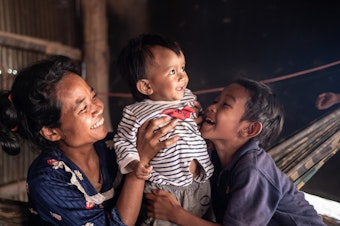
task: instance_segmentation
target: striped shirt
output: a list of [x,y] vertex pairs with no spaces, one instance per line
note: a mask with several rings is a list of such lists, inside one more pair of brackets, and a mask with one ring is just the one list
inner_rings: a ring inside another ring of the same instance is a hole
[[[127,165],[134,160],[139,160],[139,156],[136,147],[136,135],[140,126],[146,121],[153,118],[157,118],[166,115],[170,115],[171,117],[180,119],[176,127],[161,138],[162,141],[178,135],[180,138],[176,143],[160,151],[150,162],[153,167],[149,181],[153,183],[164,185],[185,186],[190,185],[194,180],[198,182],[204,182],[208,180],[213,172],[213,166],[210,160],[205,140],[201,136],[196,123],[194,120],[195,116],[193,109],[193,102],[197,97],[187,88],[182,100],[174,101],[153,101],[148,99],[141,102],[137,102],[124,108],[122,119],[119,124],[117,132],[114,138],[114,143],[117,156],[117,160],[120,170],[124,174],[132,171]],[[193,159],[197,160],[203,169],[198,177],[193,179],[192,175],[189,170],[190,163]]]

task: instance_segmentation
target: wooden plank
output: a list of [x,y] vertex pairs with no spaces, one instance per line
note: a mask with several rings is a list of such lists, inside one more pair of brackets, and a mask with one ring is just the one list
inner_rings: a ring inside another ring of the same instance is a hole
[[6,184],[0,186],[0,193],[2,198],[9,198],[14,197],[19,194],[22,193],[26,193],[26,180],[20,180],[22,181],[18,181]]
[[[99,95],[109,92],[109,61],[110,56],[108,42],[107,26],[108,28],[107,15],[106,0],[88,0],[79,2],[82,10],[82,14],[84,41],[84,48],[83,46],[85,69],[83,72],[87,82],[97,91],[100,91]],[[112,125],[110,121],[110,115],[109,108],[105,107],[103,112],[106,126],[110,130],[112,130]],[[104,102],[104,106],[109,106],[109,100],[107,94],[99,97]]]
[[50,55],[62,55],[67,56],[75,60],[81,61],[82,57],[81,50],[56,42],[46,40],[32,37],[23,35],[16,34],[3,31],[0,31],[0,45],[6,46],[33,51],[41,52]]

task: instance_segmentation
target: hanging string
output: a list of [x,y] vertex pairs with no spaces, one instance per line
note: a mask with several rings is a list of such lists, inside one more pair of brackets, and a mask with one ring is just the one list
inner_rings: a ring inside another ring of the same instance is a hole
[[[261,82],[266,83],[272,83],[288,79],[306,74],[325,69],[326,68],[332,67],[337,65],[340,64],[340,61],[336,61],[331,63],[320,66],[305,70],[290,74],[273,78],[262,80],[261,81]],[[193,93],[197,95],[211,93],[220,92],[222,91],[224,87],[221,87],[217,88],[207,89],[203,90],[193,91]],[[127,93],[102,93],[98,92],[99,95],[103,95],[112,97],[131,98],[132,98],[132,95]]]
[[305,70],[291,74],[286,75],[275,78],[263,80],[260,82],[267,83],[271,83],[287,79],[299,76],[305,74],[317,71],[330,67],[340,64],[340,61],[335,61],[335,62],[324,65],[317,67]]

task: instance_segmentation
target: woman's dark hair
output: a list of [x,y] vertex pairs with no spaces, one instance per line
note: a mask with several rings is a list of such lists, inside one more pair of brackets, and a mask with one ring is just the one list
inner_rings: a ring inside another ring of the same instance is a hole
[[262,123],[262,131],[255,139],[259,140],[260,146],[265,149],[269,148],[274,143],[281,133],[284,121],[284,115],[283,108],[279,102],[276,96],[272,91],[270,87],[263,83],[248,79],[241,78],[232,82],[242,86],[248,90],[251,97],[247,103],[245,107],[245,113],[242,118],[242,120],[247,120],[253,122],[257,121]]
[[19,153],[19,144],[20,143],[16,142],[18,138],[16,134],[13,132],[9,132],[17,129],[18,121],[16,112],[10,100],[11,96],[10,92],[8,91],[6,92],[4,91],[0,93],[0,144],[2,147],[2,149],[11,155],[15,155]]
[[134,99],[137,101],[141,101],[147,98],[147,96],[139,92],[136,87],[137,81],[146,77],[146,59],[154,57],[150,49],[155,46],[161,46],[170,49],[178,55],[181,53],[181,49],[178,43],[169,39],[158,34],[143,34],[133,39],[129,40],[128,44],[123,48],[118,58],[117,63],[119,71],[121,75],[127,82]]
[[56,128],[60,127],[61,106],[56,97],[56,85],[67,73],[71,72],[79,74],[75,63],[65,56],[54,56],[50,58],[36,63],[20,71],[15,79],[10,92],[1,94],[0,99],[1,112],[0,119],[0,143],[3,150],[10,154],[16,154],[20,152],[19,135],[24,138],[29,140],[40,147],[50,147],[56,144],[43,138],[40,133],[41,127]]

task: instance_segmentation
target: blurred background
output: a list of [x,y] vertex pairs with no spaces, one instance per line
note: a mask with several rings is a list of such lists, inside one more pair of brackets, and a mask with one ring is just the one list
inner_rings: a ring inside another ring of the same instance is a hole
[[[256,1],[248,0],[239,1],[217,0],[210,1],[180,0],[151,0],[138,2],[144,2],[143,6],[136,10],[133,3],[123,13],[113,9],[109,14],[109,40],[111,61],[110,92],[126,92],[126,87],[115,71],[115,61],[120,50],[127,40],[143,32],[157,32],[168,36],[178,41],[181,45],[186,57],[188,74],[190,79],[189,87],[194,91],[199,91],[223,87],[235,77],[243,76],[258,80],[270,79],[303,71],[340,60],[340,1],[272,1],[260,0]],[[317,110],[314,106],[316,96],[321,92],[332,91],[339,92],[340,78],[340,66],[333,66],[328,68],[270,84],[284,104],[287,116],[283,136],[287,136],[325,112]],[[113,125],[116,125],[121,111],[116,111],[114,107],[120,108],[126,103],[116,98],[111,98],[112,107],[111,112]],[[204,106],[208,105],[219,92],[197,95]]]

